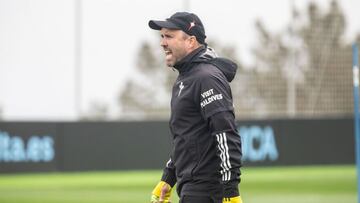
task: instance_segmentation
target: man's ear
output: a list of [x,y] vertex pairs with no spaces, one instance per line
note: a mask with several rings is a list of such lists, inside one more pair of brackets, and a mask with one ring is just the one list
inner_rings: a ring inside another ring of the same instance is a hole
[[190,39],[190,44],[191,48],[194,48],[199,46],[199,45],[198,41],[197,41],[195,36],[191,36]]

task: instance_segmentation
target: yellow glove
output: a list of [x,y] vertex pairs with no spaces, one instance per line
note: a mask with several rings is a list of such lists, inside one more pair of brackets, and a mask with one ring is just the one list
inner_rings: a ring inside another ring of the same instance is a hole
[[223,203],[242,203],[242,200],[240,196],[236,196],[236,197],[227,198],[223,198]]
[[151,201],[151,203],[169,203],[171,202],[170,199],[172,189],[170,185],[163,181],[160,181],[156,186],[152,192]]

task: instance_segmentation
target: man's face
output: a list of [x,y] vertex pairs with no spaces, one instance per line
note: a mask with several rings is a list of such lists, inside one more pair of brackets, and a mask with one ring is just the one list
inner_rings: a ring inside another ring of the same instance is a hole
[[183,31],[179,30],[174,30],[163,28],[160,30],[161,36],[161,42],[160,44],[163,48],[165,52],[165,56],[166,64],[167,66],[172,67],[189,53],[190,53],[189,49],[190,43],[188,39],[189,35],[188,37]]

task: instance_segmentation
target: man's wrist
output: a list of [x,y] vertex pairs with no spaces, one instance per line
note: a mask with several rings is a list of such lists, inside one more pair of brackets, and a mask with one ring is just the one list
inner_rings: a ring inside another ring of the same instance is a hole
[[242,203],[242,200],[240,196],[234,196],[236,197],[225,198],[227,197],[223,198],[223,199],[222,203]]
[[235,197],[240,195],[238,186],[240,181],[235,179],[236,180],[231,180],[227,182],[225,182],[223,183],[224,189],[224,197]]
[[161,181],[165,182],[171,186],[172,188],[176,183],[176,178],[175,173],[171,172],[173,171],[168,170],[164,171],[164,172],[162,176]]

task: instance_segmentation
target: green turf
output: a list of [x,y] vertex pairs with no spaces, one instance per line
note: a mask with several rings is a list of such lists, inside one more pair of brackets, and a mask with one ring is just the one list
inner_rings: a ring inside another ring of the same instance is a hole
[[[144,203],[148,202],[152,188],[157,182],[161,175],[161,171],[130,171],[128,172],[93,172],[71,173],[52,173],[12,175],[0,175],[0,203],[6,203],[113,203]],[[286,167],[246,168],[243,171],[241,190],[244,203],[356,203],[357,198],[356,189],[356,175],[354,166],[317,166],[315,167]],[[174,203],[178,200],[177,196],[174,194]]]

